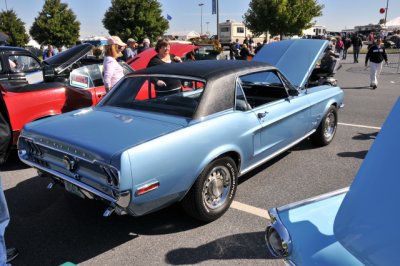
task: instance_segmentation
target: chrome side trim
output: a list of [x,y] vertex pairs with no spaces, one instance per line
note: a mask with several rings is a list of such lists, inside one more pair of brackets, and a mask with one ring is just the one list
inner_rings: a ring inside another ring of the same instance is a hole
[[290,144],[275,152],[269,156],[258,162],[257,162],[254,164],[241,171],[239,175],[240,176],[250,171],[264,163],[272,159],[278,155],[279,154],[287,150],[296,145],[311,135],[317,130],[313,129],[308,133],[306,135]]
[[26,160],[20,156],[19,155],[20,160],[26,164],[46,172],[58,177],[77,186],[82,189],[86,190],[116,205],[117,201],[117,200],[111,197],[106,194],[94,189],[91,187],[79,182],[76,180],[56,171],[49,169],[46,168],[40,165],[27,160]]
[[305,205],[315,202],[319,201],[332,197],[345,193],[347,193],[349,189],[349,187],[345,187],[345,188],[340,189],[330,192],[307,199],[288,204],[277,208],[278,211],[280,212],[299,207]]

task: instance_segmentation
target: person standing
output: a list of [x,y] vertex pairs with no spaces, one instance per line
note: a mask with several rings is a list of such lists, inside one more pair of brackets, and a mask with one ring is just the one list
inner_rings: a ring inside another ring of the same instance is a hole
[[350,38],[347,36],[345,36],[343,40],[344,45],[343,56],[342,58],[344,61],[347,57],[348,50],[350,47],[352,43]]
[[[152,57],[147,66],[149,67],[166,64],[176,63],[180,63],[182,62],[181,58],[170,53],[170,45],[169,41],[165,39],[160,39],[157,43],[155,47],[156,55]],[[175,78],[163,78],[162,80],[158,78],[155,82],[155,89],[157,96],[162,96],[175,93],[181,89],[181,83]]]
[[6,265],[18,256],[18,250],[14,248],[6,248],[5,239],[4,240],[5,230],[10,220],[7,203],[5,198],[3,188],[1,182],[1,176],[0,178],[0,264],[1,266]]
[[246,44],[242,44],[242,48],[240,50],[240,56],[241,60],[248,60],[248,55],[249,57],[250,53],[249,49],[248,49]]
[[341,37],[337,37],[336,43],[335,45],[336,53],[338,53],[339,54],[339,58],[342,58],[343,54],[344,46],[344,44]]
[[143,41],[142,45],[138,50],[138,54],[150,48],[150,40],[148,38],[144,38]]
[[352,37],[351,42],[353,46],[353,51],[354,63],[358,63],[358,61],[359,53],[362,47],[362,41],[361,37],[357,34],[356,34]]
[[43,60],[44,60],[53,56],[56,54],[54,49],[52,45],[49,44],[47,48],[47,49],[44,50],[43,55]]
[[372,45],[369,49],[366,56],[365,63],[366,68],[368,65],[368,59],[370,62],[370,85],[372,89],[376,89],[378,85],[378,81],[383,64],[383,59],[387,64],[388,62],[387,55],[385,49],[385,48],[380,37],[378,37],[376,41],[374,41]]
[[116,83],[124,76],[124,71],[122,66],[118,63],[116,59],[122,56],[122,52],[126,45],[121,40],[118,36],[110,36],[107,40],[107,45],[105,45],[105,55],[103,63],[104,79],[105,90],[107,91],[111,90]]
[[123,58],[125,62],[134,57],[137,55],[136,42],[137,41],[132,38],[129,38],[127,41],[127,46],[123,51]]

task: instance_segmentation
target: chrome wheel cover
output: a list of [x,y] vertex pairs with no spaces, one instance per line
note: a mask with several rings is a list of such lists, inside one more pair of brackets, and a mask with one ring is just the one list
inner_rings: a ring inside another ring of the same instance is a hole
[[210,209],[216,209],[220,207],[220,206],[224,204],[228,196],[232,186],[232,177],[231,173],[227,167],[223,166],[215,166],[210,172],[207,178],[204,183],[202,192],[202,196],[203,202],[206,207]]
[[334,134],[336,130],[336,118],[334,113],[333,112],[329,112],[324,122],[324,130],[323,135],[324,133],[324,138],[329,141],[334,135]]

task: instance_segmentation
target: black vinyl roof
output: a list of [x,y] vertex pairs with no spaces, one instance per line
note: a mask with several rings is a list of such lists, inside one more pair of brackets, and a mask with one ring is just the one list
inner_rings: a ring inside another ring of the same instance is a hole
[[142,70],[137,71],[132,75],[139,74],[180,75],[187,76],[191,76],[201,78],[207,80],[229,75],[236,73],[240,75],[243,74],[264,70],[275,69],[275,67],[262,62],[249,61],[235,60],[200,60],[198,61],[192,61],[188,62],[178,63],[165,64],[147,68]]
[[206,88],[193,118],[200,118],[215,113],[234,108],[236,84],[237,76],[263,71],[275,70],[276,68],[263,62],[227,60],[203,60],[189,62],[165,64],[144,69],[136,72],[128,76],[128,78],[143,74],[166,75],[186,76],[206,80]]

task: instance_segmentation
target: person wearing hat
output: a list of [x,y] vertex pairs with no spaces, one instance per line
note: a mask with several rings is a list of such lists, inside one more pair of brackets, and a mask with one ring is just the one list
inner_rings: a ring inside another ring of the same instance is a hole
[[135,57],[137,55],[136,42],[137,41],[132,38],[129,38],[127,41],[127,46],[125,50],[123,51],[124,61],[128,61],[131,58]]
[[142,45],[139,49],[138,53],[140,53],[150,48],[150,40],[148,38],[144,38],[143,41]]
[[107,40],[107,45],[105,45],[105,55],[103,63],[104,79],[104,85],[107,92],[113,88],[113,87],[124,75],[123,67],[118,63],[116,59],[122,56],[122,52],[127,45],[117,36],[110,36]]

